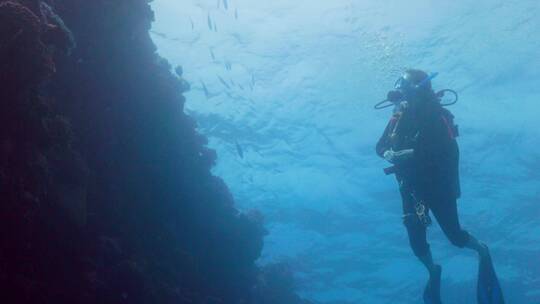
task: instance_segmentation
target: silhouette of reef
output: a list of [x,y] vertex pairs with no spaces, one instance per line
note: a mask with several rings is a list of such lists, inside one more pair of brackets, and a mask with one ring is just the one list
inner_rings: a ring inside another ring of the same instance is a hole
[[148,33],[154,17],[147,0],[32,0],[0,1],[0,189],[0,284],[2,303],[165,303],[248,304],[252,303],[285,304],[306,303],[294,294],[293,280],[286,268],[278,265],[260,268],[255,265],[263,244],[264,228],[259,218],[236,211],[232,196],[223,181],[209,173],[216,160],[216,153],[206,147],[207,139],[195,131],[196,123],[183,112],[185,82],[172,74],[170,65],[158,55]]

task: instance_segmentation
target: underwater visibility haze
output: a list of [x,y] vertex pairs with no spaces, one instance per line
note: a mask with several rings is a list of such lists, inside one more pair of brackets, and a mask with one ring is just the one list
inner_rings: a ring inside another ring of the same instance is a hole
[[[431,1],[365,0],[0,0],[0,291],[0,303],[50,304],[311,304],[480,303],[540,304],[540,104],[540,3],[536,0]],[[427,228],[429,248],[423,238],[428,219],[425,206],[430,207],[434,223]],[[388,97],[396,107],[377,110],[373,106]],[[445,109],[438,102],[453,103],[453,90],[436,96],[443,89],[455,90],[460,100]],[[457,142],[459,146],[459,185],[457,181]]]
[[[540,3],[533,1],[367,1],[337,0],[333,1],[157,0],[152,3],[156,18],[151,33],[159,53],[174,66],[183,66],[183,77],[192,88],[186,95],[186,110],[198,122],[198,131],[207,136],[218,157],[213,173],[223,178],[231,190],[238,208],[245,211],[256,209],[263,215],[268,233],[258,265],[285,261],[294,274],[300,296],[318,303],[420,303],[427,274],[411,252],[401,217],[401,203],[395,179],[382,174],[386,163],[375,155],[374,147],[392,113],[391,109],[375,111],[373,105],[384,98],[407,67],[439,73],[431,82],[435,91],[450,88],[459,93],[459,102],[450,108],[459,127],[460,165],[462,195],[457,204],[462,226],[489,245],[507,303],[540,303],[540,161],[538,124],[540,83]],[[436,223],[427,230],[435,261],[443,266],[441,291],[443,303],[476,303],[477,254],[453,247]]]

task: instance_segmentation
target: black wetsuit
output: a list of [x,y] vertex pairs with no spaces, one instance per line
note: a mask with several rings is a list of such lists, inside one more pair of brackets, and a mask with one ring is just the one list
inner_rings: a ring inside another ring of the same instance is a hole
[[414,157],[396,164],[396,176],[399,184],[403,204],[404,222],[407,229],[411,246],[416,256],[425,256],[429,250],[429,245],[426,238],[426,228],[417,217],[415,211],[415,200],[411,193],[419,200],[425,202],[426,207],[431,211],[449,240],[458,247],[463,247],[469,241],[469,234],[461,229],[458,218],[456,201],[460,194],[460,188],[458,168],[459,158],[459,149],[456,141],[457,129],[454,125],[452,114],[441,106],[437,101],[428,101],[415,107],[411,106],[393,115],[376,147],[376,153],[383,158],[383,153],[391,148],[395,151],[414,148]]

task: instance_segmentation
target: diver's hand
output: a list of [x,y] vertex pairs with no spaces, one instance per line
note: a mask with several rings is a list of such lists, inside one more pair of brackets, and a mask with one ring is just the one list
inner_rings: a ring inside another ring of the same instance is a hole
[[384,152],[383,157],[389,162],[393,164],[394,164],[398,163],[403,160],[410,159],[414,154],[414,150],[412,149],[407,149],[396,151],[392,149],[391,149]]

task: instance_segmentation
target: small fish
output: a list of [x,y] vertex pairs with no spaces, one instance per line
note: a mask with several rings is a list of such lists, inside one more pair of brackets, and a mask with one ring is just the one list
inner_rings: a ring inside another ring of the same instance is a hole
[[151,33],[153,33],[155,35],[165,39],[168,39],[168,37],[165,33],[159,32],[152,30]]
[[225,65],[226,69],[230,71],[232,68],[232,67],[231,63],[227,61],[226,63],[225,61]]
[[244,90],[244,87],[242,85],[238,84],[238,85],[241,90]]
[[251,78],[252,86],[256,85],[255,84],[255,77],[252,73],[252,80]]
[[201,80],[200,79],[201,84],[201,88],[205,95],[206,99],[210,99],[212,98],[220,95],[220,93],[214,93],[210,92],[205,83]]
[[208,91],[207,87],[203,81],[201,81],[201,84],[206,98],[209,99],[210,95],[209,91]]
[[235,9],[235,19],[238,20],[238,9]]
[[227,0],[223,0],[224,7],[227,11],[228,9],[228,1]]
[[217,27],[217,25],[215,21],[214,23],[214,32],[218,32]]
[[223,85],[229,89],[231,89],[230,85],[225,82],[225,80],[219,76],[217,76],[220,81]]
[[212,49],[210,49],[210,54],[214,62],[216,59],[215,55]]
[[243,149],[242,148],[238,142],[236,141],[235,142],[236,147],[237,151],[237,152],[240,158],[243,159],[244,157]]
[[208,16],[208,26],[211,31],[212,29],[212,21],[209,13]]
[[190,17],[191,29],[194,30],[194,23],[192,19]]

